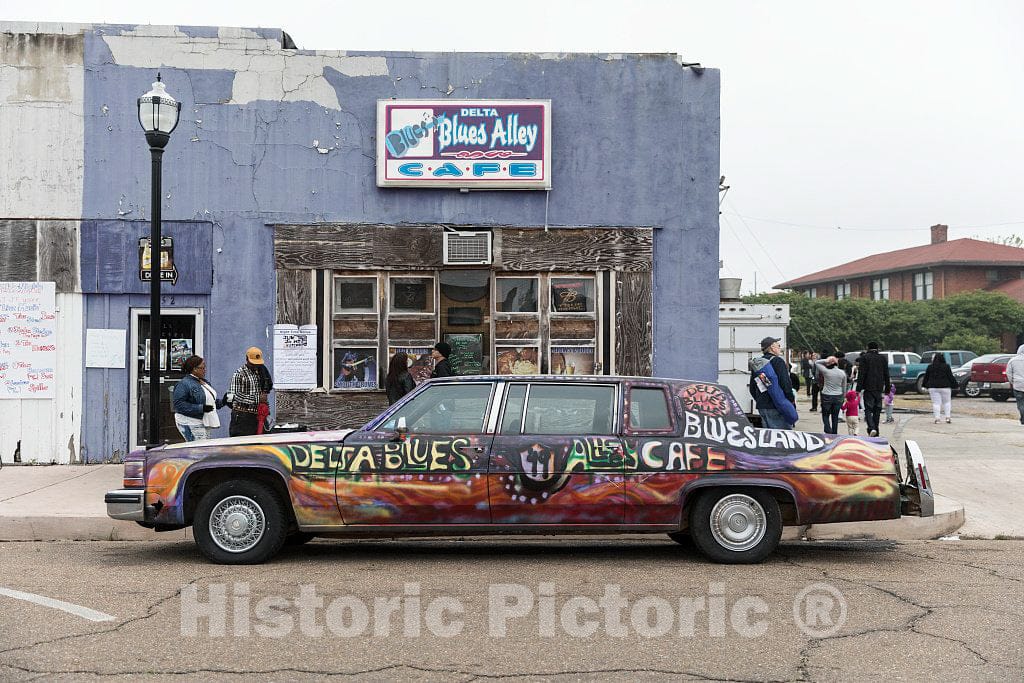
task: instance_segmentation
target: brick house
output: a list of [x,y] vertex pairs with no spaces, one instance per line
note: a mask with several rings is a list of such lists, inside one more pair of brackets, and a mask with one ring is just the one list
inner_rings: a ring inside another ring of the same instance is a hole
[[790,289],[812,298],[869,298],[875,300],[916,300],[941,299],[961,292],[979,290],[1001,292],[1024,304],[1024,249],[967,238],[947,241],[948,225],[931,226],[931,244],[876,254],[775,285],[775,289]]

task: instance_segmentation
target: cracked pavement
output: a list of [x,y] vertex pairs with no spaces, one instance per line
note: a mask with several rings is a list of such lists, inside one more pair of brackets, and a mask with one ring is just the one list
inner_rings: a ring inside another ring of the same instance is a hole
[[[627,537],[338,541],[322,540],[287,550],[270,565],[230,568],[206,563],[191,543],[68,542],[0,544],[4,570],[1,586],[70,602],[114,615],[115,623],[92,623],[71,614],[0,596],[0,679],[17,681],[122,679],[311,680],[332,676],[362,680],[601,679],[792,680],[837,681],[897,678],[1020,680],[1024,674],[1024,541],[830,542],[784,544],[765,564],[752,566],[713,565],[661,536]],[[846,621],[839,626],[838,603],[828,602],[828,610],[794,609],[795,597],[813,584],[826,584],[846,605]],[[298,601],[303,584],[316,593],[318,607],[305,612]],[[605,609],[602,596],[619,585],[624,609]],[[428,606],[437,603],[461,608],[447,613],[440,631]],[[516,599],[488,593],[503,584],[518,586]],[[832,631],[811,636],[799,627],[798,619]],[[504,638],[494,628],[499,622],[507,627]],[[194,618],[196,609],[207,609],[208,617]],[[518,603],[527,592],[534,605]]]

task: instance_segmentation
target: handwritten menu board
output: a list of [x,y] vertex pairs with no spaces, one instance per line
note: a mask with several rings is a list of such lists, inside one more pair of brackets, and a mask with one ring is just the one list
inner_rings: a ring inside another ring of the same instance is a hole
[[55,282],[0,282],[0,399],[55,398],[56,339]]
[[452,352],[448,359],[454,375],[477,375],[483,373],[483,334],[445,334],[445,341],[451,346]]

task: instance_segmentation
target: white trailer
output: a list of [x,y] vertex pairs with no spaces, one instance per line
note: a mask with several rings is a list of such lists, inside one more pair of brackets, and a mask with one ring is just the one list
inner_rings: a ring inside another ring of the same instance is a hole
[[790,320],[789,304],[748,304],[722,301],[719,310],[719,367],[718,382],[729,387],[747,415],[757,417],[748,388],[750,376],[748,365],[750,358],[761,355],[760,340],[768,336],[780,338],[784,349],[788,349],[787,330]]

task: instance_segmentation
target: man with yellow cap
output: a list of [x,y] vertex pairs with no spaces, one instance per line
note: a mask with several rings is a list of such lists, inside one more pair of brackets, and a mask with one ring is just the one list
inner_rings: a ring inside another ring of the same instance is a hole
[[234,372],[231,382],[229,400],[232,410],[229,431],[230,436],[245,436],[263,433],[266,419],[269,415],[268,395],[273,387],[271,376],[265,365],[262,350],[256,347],[250,347],[246,352],[246,363]]

